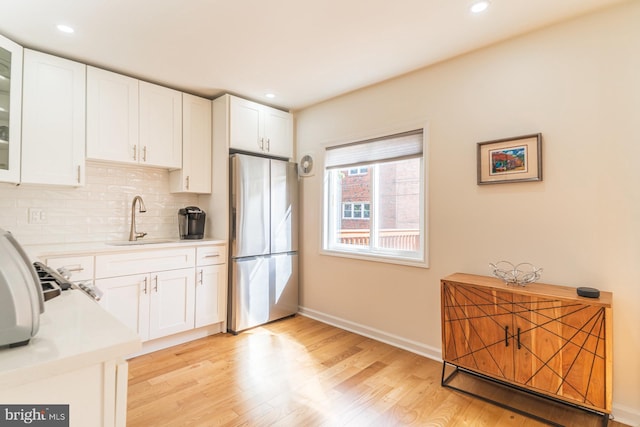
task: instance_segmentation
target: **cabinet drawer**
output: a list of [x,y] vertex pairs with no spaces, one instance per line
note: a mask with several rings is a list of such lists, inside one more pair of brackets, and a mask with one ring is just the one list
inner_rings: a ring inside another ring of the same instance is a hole
[[183,249],[168,249],[141,251],[113,254],[97,255],[95,262],[95,273],[96,278],[102,278],[170,270],[195,267],[195,248],[185,248]]
[[75,282],[93,279],[94,271],[94,256],[87,256],[63,257],[55,258],[47,258],[46,264],[54,269],[65,268],[71,275],[71,280]]
[[202,266],[220,264],[226,263],[226,245],[216,245],[218,246],[197,247],[197,265]]

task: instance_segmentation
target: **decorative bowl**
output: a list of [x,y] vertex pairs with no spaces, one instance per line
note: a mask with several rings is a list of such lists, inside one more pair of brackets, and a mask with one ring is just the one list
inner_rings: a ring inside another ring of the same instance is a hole
[[492,270],[492,274],[496,277],[504,281],[508,285],[514,285],[525,286],[530,283],[537,281],[541,277],[542,268],[539,268],[531,264],[526,262],[515,265],[507,261],[500,261],[496,263],[490,263]]

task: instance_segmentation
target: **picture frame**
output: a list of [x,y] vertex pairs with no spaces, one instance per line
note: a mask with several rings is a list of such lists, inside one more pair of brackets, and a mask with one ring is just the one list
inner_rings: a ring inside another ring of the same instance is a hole
[[526,135],[477,143],[477,185],[521,182],[542,181],[542,137],[541,133]]

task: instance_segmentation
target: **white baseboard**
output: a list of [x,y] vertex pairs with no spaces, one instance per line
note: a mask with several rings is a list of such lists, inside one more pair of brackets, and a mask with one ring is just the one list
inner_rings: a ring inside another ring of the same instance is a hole
[[634,408],[630,408],[623,405],[617,405],[614,401],[612,411],[615,421],[634,427],[640,427],[640,411]]
[[438,348],[431,347],[419,342],[411,340],[373,328],[330,315],[311,309],[303,307],[299,307],[299,314],[342,329],[400,348],[440,362],[442,361],[441,350]]
[[[303,307],[299,307],[299,314],[339,328],[365,336],[423,356],[437,361],[442,363],[441,349],[433,347],[392,334],[373,328],[311,309]],[[633,427],[640,427],[640,413],[638,410],[613,403],[613,411],[614,420]]]

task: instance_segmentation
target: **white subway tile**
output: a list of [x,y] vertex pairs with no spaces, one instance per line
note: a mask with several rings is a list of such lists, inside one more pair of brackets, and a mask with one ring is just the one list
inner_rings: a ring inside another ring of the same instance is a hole
[[[0,227],[10,230],[23,244],[121,240],[129,236],[131,203],[134,195],[142,195],[148,212],[137,215],[137,226],[140,231],[145,231],[155,238],[178,238],[177,212],[179,208],[190,205],[197,205],[197,195],[169,193],[168,171],[162,169],[88,162],[86,170],[86,186],[79,188],[73,188],[30,185],[22,186],[0,183]],[[28,208],[42,209],[46,218],[44,224],[29,224]]]

